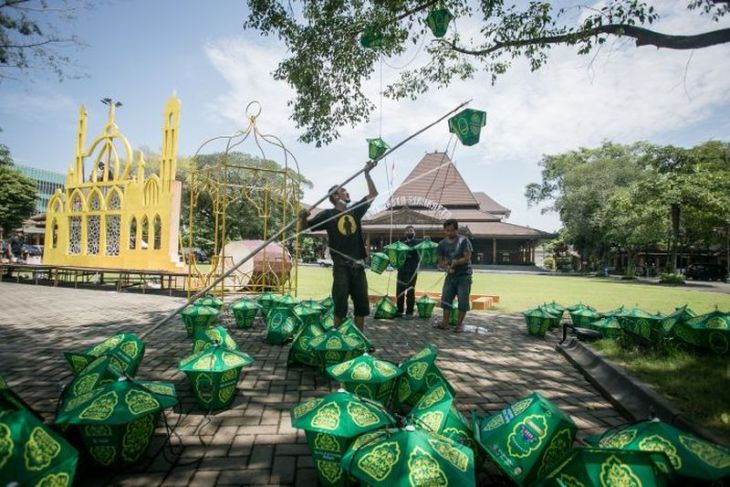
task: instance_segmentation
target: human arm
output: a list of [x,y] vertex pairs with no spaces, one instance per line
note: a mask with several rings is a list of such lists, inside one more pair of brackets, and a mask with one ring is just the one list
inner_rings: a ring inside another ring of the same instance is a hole
[[366,165],[364,173],[368,188],[368,201],[372,201],[378,196],[378,192],[370,175],[370,171],[377,165],[377,162],[370,160]]
[[310,211],[304,208],[302,208],[299,212],[298,216],[299,218],[299,230],[300,232],[305,230],[309,227],[309,223],[308,218],[310,214]]

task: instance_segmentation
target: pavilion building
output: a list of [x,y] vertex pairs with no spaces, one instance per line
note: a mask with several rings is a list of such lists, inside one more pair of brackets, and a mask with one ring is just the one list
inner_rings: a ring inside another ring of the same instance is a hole
[[524,226],[508,223],[510,211],[483,192],[473,192],[446,153],[435,152],[426,154],[387,201],[384,209],[363,219],[362,226],[367,245],[371,252],[380,250],[390,242],[402,239],[405,225],[413,225],[419,238],[428,237],[437,242],[444,237],[443,222],[452,217],[459,222],[459,231],[470,238],[474,249],[472,263],[478,265],[534,265],[536,249],[541,241],[552,239],[556,235]]

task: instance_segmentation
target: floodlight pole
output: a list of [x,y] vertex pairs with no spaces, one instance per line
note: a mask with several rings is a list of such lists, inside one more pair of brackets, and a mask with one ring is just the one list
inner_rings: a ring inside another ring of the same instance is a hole
[[[191,303],[202,296],[221,282],[242,265],[253,257],[271,243],[275,241],[285,232],[298,223],[299,215],[298,215],[280,230],[253,250],[252,252],[226,271],[210,284],[202,290],[190,297],[186,303],[173,311],[163,318],[151,329],[142,335],[148,334],[171,319]],[[382,159],[389,155],[414,138],[437,124],[472,101],[470,98],[436,120],[407,137],[391,148],[379,157],[373,160],[376,164]],[[338,187],[344,186],[364,172],[367,168],[363,167],[338,185]],[[329,198],[330,194],[328,193],[313,204],[312,207],[316,207]]]

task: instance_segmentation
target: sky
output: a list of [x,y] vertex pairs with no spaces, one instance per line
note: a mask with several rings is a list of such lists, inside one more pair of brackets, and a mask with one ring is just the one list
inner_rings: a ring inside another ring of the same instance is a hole
[[[630,40],[609,40],[596,55],[577,56],[573,47],[552,48],[548,65],[534,73],[520,60],[493,85],[485,75],[428,93],[416,101],[378,101],[381,75],[384,83],[399,76],[400,66],[426,62],[417,45],[399,59],[384,59],[365,88],[379,106],[368,124],[342,129],[340,140],[321,148],[296,142],[299,132],[290,118],[293,90],[283,82],[274,81],[270,74],[287,51],[279,41],[242,29],[247,4],[242,0],[194,1],[190,0],[105,0],[79,12],[73,21],[59,28],[77,35],[86,47],[72,53],[78,70],[86,76],[59,81],[47,73],[35,72],[0,81],[0,142],[9,146],[15,163],[65,173],[72,163],[79,106],[84,104],[89,113],[87,141],[99,134],[106,119],[107,108],[98,101],[107,96],[124,103],[117,113],[117,123],[134,148],[159,150],[164,101],[174,92],[182,101],[178,154],[192,155],[209,138],[245,129],[248,123],[244,110],[249,101],[258,101],[263,109],[256,123],[262,132],[279,136],[298,161],[302,174],[314,183],[305,193],[305,202],[313,202],[367,163],[367,138],[380,136],[392,146],[470,98],[470,107],[487,111],[487,122],[478,145],[467,147],[457,144],[452,159],[472,191],[482,191],[513,211],[509,222],[553,232],[561,226],[556,214],[542,214],[539,208],[529,208],[523,193],[527,184],[540,181],[541,156],[600,145],[604,139],[626,144],[641,140],[688,147],[708,140],[730,140],[730,44],[692,51],[674,51],[646,46],[637,49]],[[445,121],[406,144],[372,172],[380,194],[372,209],[380,208],[426,152],[446,150],[450,135]],[[665,15],[655,30],[689,34],[730,25],[728,17],[717,24],[684,8],[685,1],[656,2]],[[465,36],[478,33],[478,25],[469,19],[457,19],[452,26]],[[367,192],[363,177],[347,185],[355,200]],[[258,154],[252,140],[240,146],[243,152]],[[282,162],[273,147],[266,155]],[[219,150],[220,146],[208,145],[203,153]]]

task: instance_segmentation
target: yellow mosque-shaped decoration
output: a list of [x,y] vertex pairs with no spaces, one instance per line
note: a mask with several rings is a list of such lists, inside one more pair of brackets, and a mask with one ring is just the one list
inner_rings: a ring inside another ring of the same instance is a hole
[[138,152],[135,160],[131,145],[115,123],[116,104],[108,99],[103,100],[110,105],[108,119],[100,135],[86,149],[87,111],[82,105],[79,114],[75,160],[67,175],[64,190],[59,189],[48,203],[43,264],[49,265],[117,269],[180,271],[183,265],[178,257],[178,239],[182,182],[176,181],[177,145],[181,101],[173,95],[165,104],[162,137],[162,151],[159,162],[159,172],[145,177],[145,161],[142,153]]

